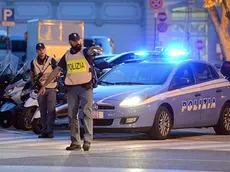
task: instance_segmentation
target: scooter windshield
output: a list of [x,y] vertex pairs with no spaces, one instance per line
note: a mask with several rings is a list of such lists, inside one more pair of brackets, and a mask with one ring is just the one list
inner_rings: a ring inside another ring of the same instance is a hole
[[19,70],[13,78],[12,77],[11,83],[17,82],[19,80],[23,78],[23,74],[24,76],[25,74],[29,68],[28,67],[28,63],[26,63],[22,66],[21,70],[20,68]]
[[12,74],[12,70],[10,68],[10,64],[8,64],[3,70],[0,75],[1,76],[8,75]]

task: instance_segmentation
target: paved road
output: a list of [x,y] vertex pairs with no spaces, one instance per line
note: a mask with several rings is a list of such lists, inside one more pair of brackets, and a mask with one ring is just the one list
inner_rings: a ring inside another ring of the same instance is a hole
[[0,172],[17,171],[17,172],[26,171],[70,171],[72,170],[80,172],[90,171],[99,172],[105,171],[114,172],[120,171],[123,172],[129,172],[170,171],[224,171],[230,171],[230,136],[216,136],[212,129],[188,130],[181,130],[173,131],[170,139],[162,141],[154,140],[149,140],[146,135],[138,134],[97,134],[89,152],[79,151],[65,151],[65,147],[69,144],[69,131],[65,130],[57,130],[54,139],[39,139],[31,132],[18,131],[13,129],[0,129]]

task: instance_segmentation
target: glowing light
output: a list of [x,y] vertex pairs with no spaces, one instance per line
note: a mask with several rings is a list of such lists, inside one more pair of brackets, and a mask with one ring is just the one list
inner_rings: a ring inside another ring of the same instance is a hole
[[183,51],[175,49],[172,49],[168,51],[168,55],[171,56],[183,56],[188,54],[188,52],[181,50]]
[[142,100],[139,96],[135,96],[135,97],[128,98],[124,100],[120,103],[120,106],[133,106],[137,105],[142,102]]
[[147,54],[147,52],[142,51],[140,52],[136,52],[133,54],[140,56],[146,56]]

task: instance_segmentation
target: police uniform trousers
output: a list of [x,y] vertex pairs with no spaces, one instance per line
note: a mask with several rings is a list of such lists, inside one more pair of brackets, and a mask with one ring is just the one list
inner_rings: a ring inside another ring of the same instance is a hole
[[93,89],[87,89],[80,85],[76,85],[72,86],[67,86],[67,91],[68,111],[70,121],[71,135],[71,140],[72,144],[76,144],[80,145],[81,138],[80,137],[80,133],[79,114],[79,109],[80,105],[84,116],[83,121],[85,133],[84,136],[84,141],[86,141],[91,142],[93,138],[93,118],[92,114],[93,94]]
[[38,96],[38,100],[39,108],[41,115],[42,134],[53,134],[53,125],[56,118],[56,113],[55,109],[56,101],[56,89],[54,88],[46,88],[46,91],[44,95],[40,95]]

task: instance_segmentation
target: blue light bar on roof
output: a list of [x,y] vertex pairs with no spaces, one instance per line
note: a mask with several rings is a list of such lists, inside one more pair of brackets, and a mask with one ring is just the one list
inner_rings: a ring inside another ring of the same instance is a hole
[[170,56],[183,56],[188,55],[188,52],[182,50],[172,49],[170,50],[169,50],[167,54]]
[[189,55],[189,53],[185,47],[183,46],[184,45],[176,42],[169,44],[166,49],[166,52],[165,52],[168,57],[184,57]]
[[136,52],[133,54],[140,56],[146,56],[148,53],[144,51],[140,51],[142,52]]

